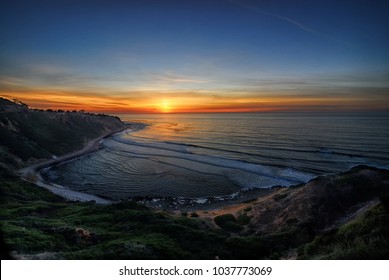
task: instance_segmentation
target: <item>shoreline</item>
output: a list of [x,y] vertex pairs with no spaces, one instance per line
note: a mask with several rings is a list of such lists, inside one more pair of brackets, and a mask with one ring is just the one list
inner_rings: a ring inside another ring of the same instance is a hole
[[287,187],[277,185],[266,188],[257,188],[242,190],[232,194],[218,197],[188,198],[178,197],[132,197],[125,200],[113,200],[109,198],[83,192],[76,191],[63,186],[48,182],[41,177],[40,170],[51,166],[60,164],[65,162],[94,152],[100,149],[102,140],[116,134],[132,128],[130,123],[125,123],[124,127],[113,131],[107,132],[97,138],[89,140],[81,149],[61,156],[57,158],[44,160],[21,169],[17,172],[22,179],[32,183],[39,187],[42,187],[70,201],[89,202],[93,201],[98,204],[110,204],[119,203],[125,201],[134,201],[139,204],[146,206],[156,211],[166,210],[173,213],[199,211],[203,212],[214,211],[221,211],[226,208],[239,208],[243,205],[249,205],[258,199],[275,192],[279,189]]
[[290,187],[276,186],[268,188],[256,188],[239,191],[230,195],[215,197],[194,198],[176,197],[134,197],[130,200],[134,201],[141,205],[144,205],[158,211],[159,210],[165,210],[171,212],[182,212],[205,211],[213,211],[225,208],[226,207],[237,206],[250,203],[255,201],[259,198],[272,194],[280,189],[288,188]]
[[[126,123],[125,127],[105,133],[97,138],[89,140],[84,147],[79,150],[66,154],[54,159],[48,159],[23,168],[18,171],[19,175],[22,179],[32,183],[39,187],[42,187],[70,201],[88,202],[93,201],[98,204],[109,204],[122,202],[122,200],[114,200],[83,192],[72,190],[63,186],[45,181],[40,174],[40,170],[51,166],[60,164],[65,162],[94,152],[100,149],[102,140],[130,128],[130,124]],[[128,201],[134,201],[157,211],[164,209],[171,212],[182,211],[207,211],[222,209],[229,207],[238,206],[247,203],[246,200],[255,200],[260,197],[270,194],[280,187],[274,186],[269,188],[258,188],[247,190],[243,190],[233,194],[220,197],[213,197],[193,199],[187,198],[174,198],[170,197],[162,198],[141,198],[137,197],[129,198]],[[196,202],[196,201],[206,200],[206,203]]]
[[119,129],[104,133],[104,134],[96,138],[90,140],[79,150],[72,152],[66,154],[54,159],[48,159],[31,165],[23,168],[18,171],[19,176],[24,180],[33,183],[38,186],[45,188],[54,193],[63,197],[68,200],[86,202],[91,201],[95,201],[100,204],[106,204],[113,203],[113,201],[106,199],[90,194],[75,191],[61,186],[46,182],[40,175],[40,170],[51,166],[60,164],[78,157],[80,157],[98,150],[101,148],[101,141],[106,138],[123,131],[130,127],[126,124],[125,126]]
[[[130,197],[124,200],[113,200],[107,197],[76,191],[69,188],[46,181],[41,175],[40,171],[45,168],[63,163],[82,156],[95,152],[102,148],[102,140],[120,132],[124,132],[132,129],[131,124],[126,123],[122,128],[103,133],[98,137],[90,140],[80,149],[66,154],[54,159],[47,159],[23,168],[18,171],[20,177],[24,180],[33,183],[37,186],[42,187],[57,195],[62,197],[67,200],[71,201],[88,202],[93,201],[98,204],[111,204],[129,201],[134,201],[139,204],[149,207],[155,211],[159,211],[163,210],[177,214],[187,212],[194,212],[199,211],[201,216],[206,216],[221,212],[227,208],[236,210],[253,204],[253,202],[261,198],[276,192],[280,189],[292,187],[300,184],[296,184],[288,187],[276,185],[268,188],[256,188],[241,190],[230,195],[222,196],[195,198],[173,197]],[[311,179],[317,178],[317,176]]]

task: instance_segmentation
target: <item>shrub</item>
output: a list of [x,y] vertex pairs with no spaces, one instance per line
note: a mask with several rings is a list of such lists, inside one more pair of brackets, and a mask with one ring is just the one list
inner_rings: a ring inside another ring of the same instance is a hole
[[244,229],[243,228],[241,225],[237,224],[237,221],[235,217],[231,214],[227,214],[223,215],[215,216],[214,221],[216,224],[217,225],[224,230],[232,232],[238,232]]
[[242,214],[238,216],[237,220],[236,220],[238,224],[243,226],[248,224],[250,223],[250,219],[252,219],[248,216],[246,215],[248,214]]
[[252,207],[248,207],[242,210],[245,212],[250,212],[252,209]]
[[286,193],[280,193],[282,194],[277,194],[273,196],[273,200],[276,201],[282,200],[282,199],[286,198],[288,194]]

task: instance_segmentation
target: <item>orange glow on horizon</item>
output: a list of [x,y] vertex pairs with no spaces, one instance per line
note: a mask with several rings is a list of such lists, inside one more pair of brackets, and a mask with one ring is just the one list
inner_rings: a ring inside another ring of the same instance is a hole
[[31,91],[20,91],[0,92],[0,96],[10,99],[17,99],[29,105],[30,108],[60,110],[84,110],[88,112],[117,114],[122,113],[223,113],[256,112],[322,110],[326,111],[349,110],[384,109],[383,102],[363,99],[354,99],[338,96],[310,95],[306,96],[300,95],[293,96],[271,93],[259,93],[255,95],[248,93],[233,93],[225,94],[218,92],[179,92],[163,93],[163,99],[158,91],[138,91],[106,93],[96,93],[69,91],[39,90]]

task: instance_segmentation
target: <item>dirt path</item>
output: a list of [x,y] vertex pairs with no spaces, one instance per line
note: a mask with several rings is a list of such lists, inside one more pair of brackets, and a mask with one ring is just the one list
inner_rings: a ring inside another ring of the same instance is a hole
[[242,210],[252,207],[252,206],[257,200],[247,203],[243,203],[232,205],[230,205],[216,209],[207,211],[208,210],[204,210],[196,211],[196,213],[202,218],[208,218],[213,220],[216,216],[227,214],[232,214],[236,217],[244,211]]

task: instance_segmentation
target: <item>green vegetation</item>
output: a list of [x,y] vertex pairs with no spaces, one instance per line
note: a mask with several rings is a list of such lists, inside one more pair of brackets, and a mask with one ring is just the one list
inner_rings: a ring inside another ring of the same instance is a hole
[[250,212],[252,209],[252,207],[246,207],[248,208],[244,208],[243,211],[246,212]]
[[[200,220],[181,216],[175,217],[165,212],[155,212],[146,207],[130,201],[104,206],[93,203],[70,202],[43,189],[29,183],[20,180],[2,171],[0,179],[1,190],[0,207],[1,230],[10,249],[20,255],[34,255],[44,253],[46,257],[70,259],[213,259],[217,256],[223,259],[228,259],[265,257],[269,250],[262,239],[250,237],[241,237],[229,238],[228,232],[221,230],[213,230]],[[234,223],[236,228],[242,229],[240,225]]]
[[243,227],[237,223],[237,221],[235,217],[231,214],[225,214],[223,215],[215,216],[214,221],[218,226],[224,230],[232,232],[239,232],[243,230]]
[[311,242],[299,248],[299,258],[306,259],[389,259],[389,254],[388,250],[389,246],[389,216],[388,209],[383,204],[379,204],[367,212],[359,218],[342,226],[338,229],[332,230],[319,235]]
[[251,219],[246,213],[244,214],[240,214],[236,220],[236,222],[240,225],[245,226],[243,225],[248,225],[250,223],[250,219]]
[[1,230],[9,250],[25,257],[32,257],[74,259],[213,259],[217,256],[221,259],[274,259],[283,258],[291,248],[298,248],[296,257],[306,259],[384,259],[389,258],[389,228],[389,214],[386,199],[357,219],[333,230],[318,234],[314,232],[309,224],[303,225],[296,219],[287,219],[287,227],[267,234],[255,231],[247,212],[243,211],[237,218],[230,214],[216,216],[214,222],[221,228],[215,228],[200,218],[193,219],[194,213],[175,216],[165,212],[157,212],[130,201],[103,206],[90,202],[70,202],[44,189],[20,180],[6,171],[0,169],[0,210]]

